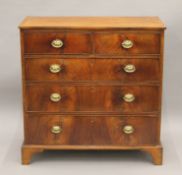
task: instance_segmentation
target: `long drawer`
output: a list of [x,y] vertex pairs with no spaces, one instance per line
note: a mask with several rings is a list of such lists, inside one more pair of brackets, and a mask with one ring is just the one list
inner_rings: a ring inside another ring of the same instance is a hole
[[93,117],[83,116],[84,117],[76,116],[68,116],[50,115],[46,115],[30,114],[27,118],[25,122],[25,144],[44,144],[53,145],[51,144],[60,145],[119,145],[123,146],[154,145],[159,143],[159,139],[158,135],[159,131],[159,117],[143,117],[137,116],[133,117],[129,116],[123,117],[114,117],[108,116],[104,117],[98,116]]
[[132,82],[157,81],[161,80],[159,76],[160,74],[159,63],[158,59],[151,58],[145,59],[116,59],[104,58],[106,59],[98,58],[94,59],[84,58],[78,58],[80,59],[74,58],[56,59],[49,57],[51,58],[42,58],[38,59],[29,58],[31,59],[26,59],[25,64],[25,76],[26,80],[31,81],[77,81],[82,80],[80,81],[96,80],[100,81],[105,80],[109,80],[126,82]]
[[34,83],[32,84],[27,84],[26,89],[26,106],[25,104],[26,111],[32,111],[55,112],[64,112],[87,111],[93,112],[97,111],[102,112],[119,112],[124,113],[151,112],[155,112],[159,110],[159,87],[157,86],[122,86],[97,85],[68,85],[56,83],[41,83]]

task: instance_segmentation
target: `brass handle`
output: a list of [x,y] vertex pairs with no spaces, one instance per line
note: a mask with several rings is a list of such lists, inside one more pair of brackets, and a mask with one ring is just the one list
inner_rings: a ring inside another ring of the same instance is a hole
[[54,134],[58,134],[62,132],[62,128],[60,126],[56,125],[51,128],[51,132]]
[[59,39],[56,39],[52,41],[51,44],[54,48],[61,48],[63,45],[63,41]]
[[134,131],[134,127],[131,125],[125,125],[123,128],[123,132],[126,134],[132,134]]
[[136,71],[136,69],[135,65],[131,64],[127,64],[129,65],[124,66],[124,68],[123,68],[126,73],[132,73]]
[[61,66],[58,64],[51,64],[49,68],[50,72],[53,73],[59,73],[61,70]]
[[122,43],[122,47],[126,49],[132,48],[133,46],[133,42],[130,40],[124,40]]
[[58,93],[52,93],[50,96],[50,100],[54,102],[59,102],[61,99],[61,95]]
[[135,96],[133,94],[129,93],[128,93],[123,96],[123,100],[126,102],[133,102],[135,100]]

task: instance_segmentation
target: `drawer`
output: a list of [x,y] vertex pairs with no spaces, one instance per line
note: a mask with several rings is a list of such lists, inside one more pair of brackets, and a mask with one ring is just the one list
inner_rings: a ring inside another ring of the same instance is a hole
[[78,32],[69,32],[51,31],[47,31],[31,30],[29,31],[25,31],[24,34],[24,53],[27,54],[87,54],[91,52],[92,48],[91,41],[91,37],[90,33],[82,32],[84,33]]
[[28,84],[26,88],[26,111],[31,111],[54,112],[86,112],[108,112],[131,113],[154,112],[159,111],[159,86],[121,86],[95,85],[97,86],[91,85],[65,85],[57,83],[48,84],[42,84],[36,83],[34,84]]
[[44,144],[53,145],[51,144],[60,145],[116,145],[127,146],[152,145],[159,144],[159,140],[158,136],[159,130],[159,118],[155,117],[141,117],[137,116],[133,117],[129,116],[123,117],[117,117],[105,116],[107,117],[97,116],[93,117],[89,116],[68,116],[50,115],[46,115],[30,114],[25,121],[25,144]]
[[114,33],[114,32],[107,32],[103,33],[95,33],[94,36],[95,53],[100,54],[120,55],[133,54],[159,54],[160,52],[160,34],[155,33],[129,32]]
[[75,81],[82,80],[84,81],[93,80],[97,81],[108,80],[127,82],[132,82],[155,81],[159,81],[160,79],[159,74],[160,76],[159,67],[159,61],[156,59],[97,59],[77,59],[73,58],[59,59],[50,58],[46,59],[31,59],[26,59],[25,66],[26,80],[31,81]]

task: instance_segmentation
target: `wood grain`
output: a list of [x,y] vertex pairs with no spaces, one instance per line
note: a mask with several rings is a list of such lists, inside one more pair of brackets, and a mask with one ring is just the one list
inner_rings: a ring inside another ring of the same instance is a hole
[[[87,57],[82,59],[72,58],[67,58],[63,59],[60,57],[59,59],[55,59],[50,56],[49,58],[44,58],[43,56],[39,59],[34,59],[30,58],[25,60],[25,68],[26,72],[25,75],[27,81],[62,81],[60,82],[67,81],[107,81],[117,81],[125,83],[129,83],[134,82],[134,83],[141,82],[148,82],[159,81],[160,77],[159,76],[160,67],[159,69],[159,61],[156,59],[116,59],[105,58],[105,59],[94,58],[88,59]],[[59,64],[61,67],[61,71],[56,74],[50,72],[49,67],[53,64]],[[136,71],[133,73],[127,73],[124,71],[124,67],[129,64],[133,64],[136,68]]]
[[[131,112],[129,113],[152,112],[158,112],[159,108],[158,100],[159,90],[158,86],[93,86],[65,86],[58,83],[48,85],[40,84],[28,84],[26,90],[27,91],[26,98],[26,111],[47,112],[67,112],[80,111],[84,112],[86,111],[93,112],[97,111],[106,113],[107,112],[119,112],[124,113]],[[128,93],[132,93],[135,97],[135,100],[130,103],[124,101],[123,96]],[[61,96],[61,100],[58,102],[52,102],[50,99],[50,95],[53,93],[59,93]]]
[[104,17],[33,17],[29,16],[18,26],[23,29],[34,28],[56,28],[77,29],[113,29],[118,28],[127,29],[131,28],[142,29],[165,29],[165,26],[161,20],[157,17],[108,17],[110,16]]
[[[74,150],[141,150],[150,154],[153,160],[154,164],[162,165],[162,147],[160,143],[162,87],[164,36],[164,31],[165,27],[158,17],[28,17],[20,24],[21,44],[22,78],[23,110],[24,114],[24,143],[22,147],[22,164],[29,164],[33,155],[47,149]],[[52,74],[49,70],[50,64],[59,64],[63,70],[56,74]],[[129,74],[123,71],[123,67],[128,64],[133,64],[136,68],[136,72]],[[57,49],[52,47],[51,42],[55,39],[61,39],[64,43],[62,48]],[[59,102],[55,103],[50,100],[50,95],[55,92],[60,93],[62,98]],[[123,97],[127,93],[133,93],[136,99],[130,103],[124,102]],[[134,44],[132,48],[128,49],[124,49],[120,44],[127,39],[131,40]],[[134,134],[124,134],[122,128],[126,125],[132,125],[134,128]],[[50,131],[53,125],[58,125],[64,130],[59,134],[54,134]]]
[[[94,39],[95,49],[95,53],[100,54],[107,54],[112,55],[117,54],[115,55],[139,54],[156,54],[160,52],[160,46],[159,48],[160,40],[159,34],[150,33],[142,32],[137,32],[139,33],[133,32],[119,32],[121,33],[113,32],[107,32],[103,33],[94,33]],[[128,49],[126,49],[122,47],[122,42],[125,40],[131,40],[133,43],[133,47]]]
[[[153,118],[133,117],[128,116],[126,117],[110,117],[112,116],[101,117],[97,116],[93,117],[92,116],[88,117],[86,116],[82,117],[76,116],[69,116],[61,117],[58,115],[41,115],[39,116],[35,114],[33,115],[30,114],[26,121],[27,126],[26,133],[25,144],[30,144],[63,145],[119,145],[123,146],[148,145],[153,144],[151,145],[159,144],[159,138],[156,137],[158,129],[157,125],[159,118]],[[122,129],[126,125],[132,125],[134,128],[134,133],[130,134],[125,134]],[[51,131],[52,126],[57,125],[62,128],[62,132],[58,134],[53,134]]]
[[[24,52],[26,53],[37,54],[44,53],[51,54],[84,54],[91,53],[92,49],[91,41],[91,37],[89,33],[81,32],[83,33],[77,32],[72,32],[52,31],[46,31],[40,32],[36,30],[32,30],[28,31],[25,31],[24,36],[24,42],[25,48]],[[60,48],[54,48],[51,44],[51,42],[56,39],[62,40],[63,44],[64,45]]]

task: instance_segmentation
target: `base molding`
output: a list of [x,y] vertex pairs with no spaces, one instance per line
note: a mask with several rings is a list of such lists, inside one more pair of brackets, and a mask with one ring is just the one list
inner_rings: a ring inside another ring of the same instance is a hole
[[154,164],[157,165],[162,165],[163,149],[161,144],[152,146],[151,145],[141,146],[129,146],[111,145],[31,145],[23,144],[22,149],[22,164],[25,165],[29,165],[34,154],[40,153],[44,151],[45,150],[109,150],[119,150],[136,150],[143,151],[149,154],[152,158]]

